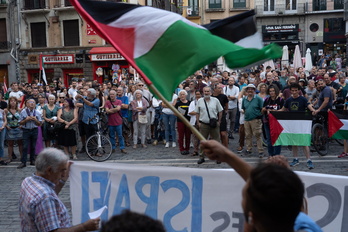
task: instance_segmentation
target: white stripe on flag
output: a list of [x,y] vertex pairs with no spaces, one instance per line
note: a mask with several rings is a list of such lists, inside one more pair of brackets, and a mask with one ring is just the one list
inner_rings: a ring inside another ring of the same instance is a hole
[[278,120],[278,121],[284,129],[282,132],[282,133],[301,134],[311,134],[312,122],[311,120]]
[[340,120],[344,125],[338,130],[348,130],[348,120],[344,119],[340,119]]
[[135,28],[135,40],[134,55],[134,59],[139,57],[149,52],[154,45],[157,41],[170,26],[177,21],[181,20],[192,26],[204,29],[203,27],[193,23],[186,19],[182,17],[178,14],[150,7],[139,7],[124,14],[114,22],[108,24],[108,26],[120,28]]
[[261,33],[257,32],[256,33],[250,36],[244,38],[235,43],[236,44],[242,47],[249,48],[263,49],[262,48],[263,46],[261,41],[262,41]]

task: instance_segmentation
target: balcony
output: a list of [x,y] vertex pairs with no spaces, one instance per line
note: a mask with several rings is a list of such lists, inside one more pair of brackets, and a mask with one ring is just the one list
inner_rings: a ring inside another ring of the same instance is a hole
[[53,3],[54,8],[67,7],[72,7],[72,5],[69,0],[54,0]]
[[190,9],[190,11],[188,11],[188,17],[195,17],[199,16],[199,9],[198,5],[194,5],[192,6],[188,6],[188,9]]
[[0,50],[9,50],[11,45],[12,44],[8,41],[2,41],[4,42],[0,42]]
[[0,0],[0,8],[6,8],[8,3],[7,4],[7,0]]
[[33,10],[42,9],[46,9],[46,1],[44,0],[25,0],[24,6],[23,10]]
[[170,0],[153,0],[152,3],[152,7],[153,7],[169,11],[180,14],[182,14],[182,1],[174,0],[173,2]]

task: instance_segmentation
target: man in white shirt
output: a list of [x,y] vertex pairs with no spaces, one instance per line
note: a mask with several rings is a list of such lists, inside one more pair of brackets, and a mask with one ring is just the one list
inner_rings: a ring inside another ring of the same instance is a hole
[[69,88],[68,93],[69,97],[74,99],[76,95],[78,90],[77,89],[77,83],[74,79],[71,84],[71,88]]
[[224,93],[227,97],[229,101],[228,104],[227,122],[229,126],[228,136],[230,139],[234,139],[233,134],[233,129],[234,131],[236,117],[237,111],[237,101],[239,93],[240,92],[238,87],[236,86],[235,85],[235,79],[232,77],[230,77],[228,81],[228,85],[223,89],[224,91]]

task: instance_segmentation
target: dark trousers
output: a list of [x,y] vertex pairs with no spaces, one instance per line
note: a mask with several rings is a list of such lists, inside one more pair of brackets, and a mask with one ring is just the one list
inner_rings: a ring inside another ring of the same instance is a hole
[[27,162],[28,148],[30,145],[30,162],[34,162],[35,160],[35,148],[38,135],[38,128],[34,128],[32,129],[23,129],[23,152],[22,150],[23,155],[21,161],[21,162],[25,164]]

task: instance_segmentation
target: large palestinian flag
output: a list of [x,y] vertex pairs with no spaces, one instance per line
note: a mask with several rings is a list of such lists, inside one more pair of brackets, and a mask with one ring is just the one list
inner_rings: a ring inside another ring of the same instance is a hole
[[274,146],[281,145],[306,146],[310,146],[311,142],[312,114],[305,112],[271,112],[269,115],[269,120],[271,137],[271,141]]
[[223,56],[227,65],[231,68],[243,67],[261,61],[280,57],[283,52],[278,45],[272,44],[262,48],[261,37],[257,35],[254,19],[254,11],[248,12],[241,15],[216,22],[209,25],[201,26],[193,23],[176,13],[145,6],[122,3],[117,3],[104,1],[70,0],[78,12],[93,28],[97,33],[115,47],[139,73],[147,84],[152,84],[163,94],[166,99],[170,100],[175,89],[180,82],[199,69]]
[[334,139],[348,139],[348,111],[344,110],[333,110],[328,112],[328,131],[329,137],[333,138]]

